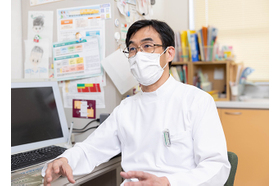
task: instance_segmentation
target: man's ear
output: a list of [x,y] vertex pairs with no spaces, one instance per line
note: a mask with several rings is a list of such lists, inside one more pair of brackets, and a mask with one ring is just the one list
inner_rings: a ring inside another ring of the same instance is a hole
[[173,60],[175,56],[175,48],[173,46],[169,46],[169,48],[167,50],[167,61],[173,61]]

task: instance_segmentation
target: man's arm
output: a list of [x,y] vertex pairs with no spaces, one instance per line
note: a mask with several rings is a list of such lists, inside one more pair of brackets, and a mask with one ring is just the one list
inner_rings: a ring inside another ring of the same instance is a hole
[[[73,175],[81,175],[90,173],[94,168],[96,166],[109,160],[114,156],[120,153],[121,150],[120,141],[118,137],[118,125],[116,117],[118,107],[116,107],[112,113],[93,133],[89,135],[87,139],[82,142],[78,143],[73,147],[67,150],[61,155],[57,158],[63,157],[67,159],[70,167],[73,171]],[[53,161],[50,161],[43,167],[42,172],[42,176],[45,176],[48,164]]]

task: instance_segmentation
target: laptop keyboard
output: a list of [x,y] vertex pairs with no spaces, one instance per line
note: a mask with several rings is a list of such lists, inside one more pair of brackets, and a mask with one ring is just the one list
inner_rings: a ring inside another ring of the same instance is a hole
[[62,147],[56,146],[50,146],[46,147],[30,151],[21,153],[15,154],[11,156],[11,170],[13,171],[19,169],[21,169],[27,167],[44,162],[55,158],[63,153],[63,152],[67,149]]

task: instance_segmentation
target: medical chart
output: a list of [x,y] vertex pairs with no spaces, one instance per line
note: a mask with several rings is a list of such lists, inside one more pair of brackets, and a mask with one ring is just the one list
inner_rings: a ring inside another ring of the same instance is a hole
[[25,45],[25,50],[24,77],[27,78],[48,78],[49,76],[49,44],[50,44],[48,39],[43,39],[38,43],[34,42],[31,40],[26,40],[24,41]]
[[80,42],[74,41],[76,40],[62,42],[58,42],[53,44],[53,50],[54,76],[58,81],[65,80],[77,79],[82,78],[102,75],[102,71],[100,59],[99,42],[97,37],[93,38],[88,38],[84,39]]
[[[74,80],[70,81],[65,81],[62,85],[62,91],[64,106],[66,108],[72,108],[72,103],[74,99],[94,100],[96,101],[96,108],[105,108],[104,88],[100,82],[99,83],[97,82],[92,83],[93,81],[90,83],[86,81]],[[95,86],[93,90],[94,91],[79,91],[80,88],[83,83],[83,89],[85,89],[85,87],[91,87]]]
[[[41,39],[48,39],[49,41],[49,50],[51,51],[52,47],[53,37],[53,11],[29,11],[28,14],[28,40],[33,40],[33,42],[39,43]],[[52,52],[50,52],[49,53],[49,57],[52,57]]]

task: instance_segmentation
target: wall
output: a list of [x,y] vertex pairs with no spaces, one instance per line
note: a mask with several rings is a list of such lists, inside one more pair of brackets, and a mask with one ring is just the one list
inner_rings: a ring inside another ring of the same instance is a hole
[[153,19],[157,19],[163,21],[164,21],[175,31],[185,30],[189,29],[189,0],[157,0],[155,5],[153,7],[153,13],[154,11]]
[[[22,34],[21,7],[21,0],[13,0],[13,4],[11,7],[11,53],[11,78],[14,79],[18,79],[23,78],[23,69],[22,52],[23,52],[22,45]],[[18,55],[13,55],[16,54]]]

